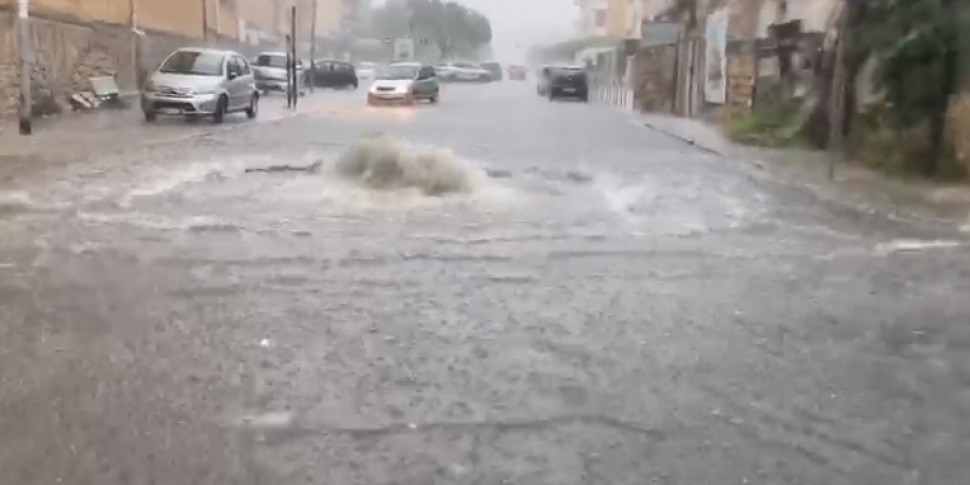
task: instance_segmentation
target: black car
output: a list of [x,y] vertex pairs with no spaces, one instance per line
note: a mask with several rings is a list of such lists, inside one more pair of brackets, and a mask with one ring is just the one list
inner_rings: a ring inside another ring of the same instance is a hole
[[557,98],[568,97],[577,98],[584,102],[588,102],[589,88],[588,76],[584,67],[572,66],[560,66],[558,67],[548,67],[544,69],[545,79],[542,81],[545,85],[541,88],[551,101]]
[[496,62],[486,62],[481,64],[481,67],[490,73],[492,81],[502,81],[504,76],[502,67],[500,63]]
[[350,87],[355,89],[359,87],[359,82],[356,70],[353,64],[344,61],[334,60],[322,60],[316,62],[314,72],[311,74],[314,87],[322,87],[343,88]]

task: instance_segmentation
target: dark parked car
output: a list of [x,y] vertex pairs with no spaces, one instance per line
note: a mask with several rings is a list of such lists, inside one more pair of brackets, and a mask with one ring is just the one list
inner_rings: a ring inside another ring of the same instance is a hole
[[503,81],[503,69],[501,65],[497,62],[486,62],[480,65],[482,68],[489,72],[492,81]]
[[575,66],[562,66],[558,67],[550,67],[548,73],[545,89],[546,94],[551,101],[557,98],[566,97],[570,97],[577,98],[584,102],[588,102],[589,89],[588,76],[584,68]]
[[342,88],[351,87],[356,89],[360,83],[354,65],[347,62],[335,60],[323,60],[316,62],[313,77],[313,85],[317,87],[325,87]]

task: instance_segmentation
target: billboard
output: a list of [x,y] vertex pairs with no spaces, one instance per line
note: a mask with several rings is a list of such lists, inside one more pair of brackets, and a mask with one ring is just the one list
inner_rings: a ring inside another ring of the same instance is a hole
[[726,100],[727,76],[727,64],[726,53],[728,18],[727,11],[723,8],[707,16],[705,39],[706,46],[704,76],[704,95],[707,102],[719,104],[724,104]]

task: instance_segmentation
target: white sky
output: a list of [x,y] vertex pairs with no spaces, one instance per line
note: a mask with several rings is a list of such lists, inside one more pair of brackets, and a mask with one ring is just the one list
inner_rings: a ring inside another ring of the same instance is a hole
[[[523,60],[529,48],[534,44],[561,41],[574,35],[574,23],[576,12],[573,0],[454,0],[459,3],[479,11],[489,17],[493,31],[493,49],[495,59],[501,62],[515,62]],[[375,5],[383,4],[383,0],[372,0]]]
[[493,31],[493,47],[496,60],[509,62],[522,60],[530,46],[537,43],[554,42],[571,37],[574,31],[575,9],[574,0],[456,0],[462,4],[480,11],[490,18]]

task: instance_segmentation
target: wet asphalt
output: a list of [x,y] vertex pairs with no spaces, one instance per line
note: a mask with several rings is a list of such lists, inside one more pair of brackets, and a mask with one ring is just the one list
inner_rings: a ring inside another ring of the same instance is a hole
[[[366,484],[370,485],[487,484],[963,484],[970,472],[970,246],[955,226],[821,200],[742,161],[722,158],[643,127],[635,118],[602,105],[545,101],[528,84],[504,83],[484,86],[447,86],[440,105],[403,109],[364,109],[362,93],[327,92],[325,110],[211,130],[205,123],[162,128],[188,134],[175,141],[96,154],[0,191],[0,484]],[[434,197],[409,189],[375,190],[340,178],[326,167],[361,137],[379,133],[399,137],[409,150],[446,149],[471,182],[467,191]],[[321,171],[245,172],[275,165],[307,166],[320,161]]]

